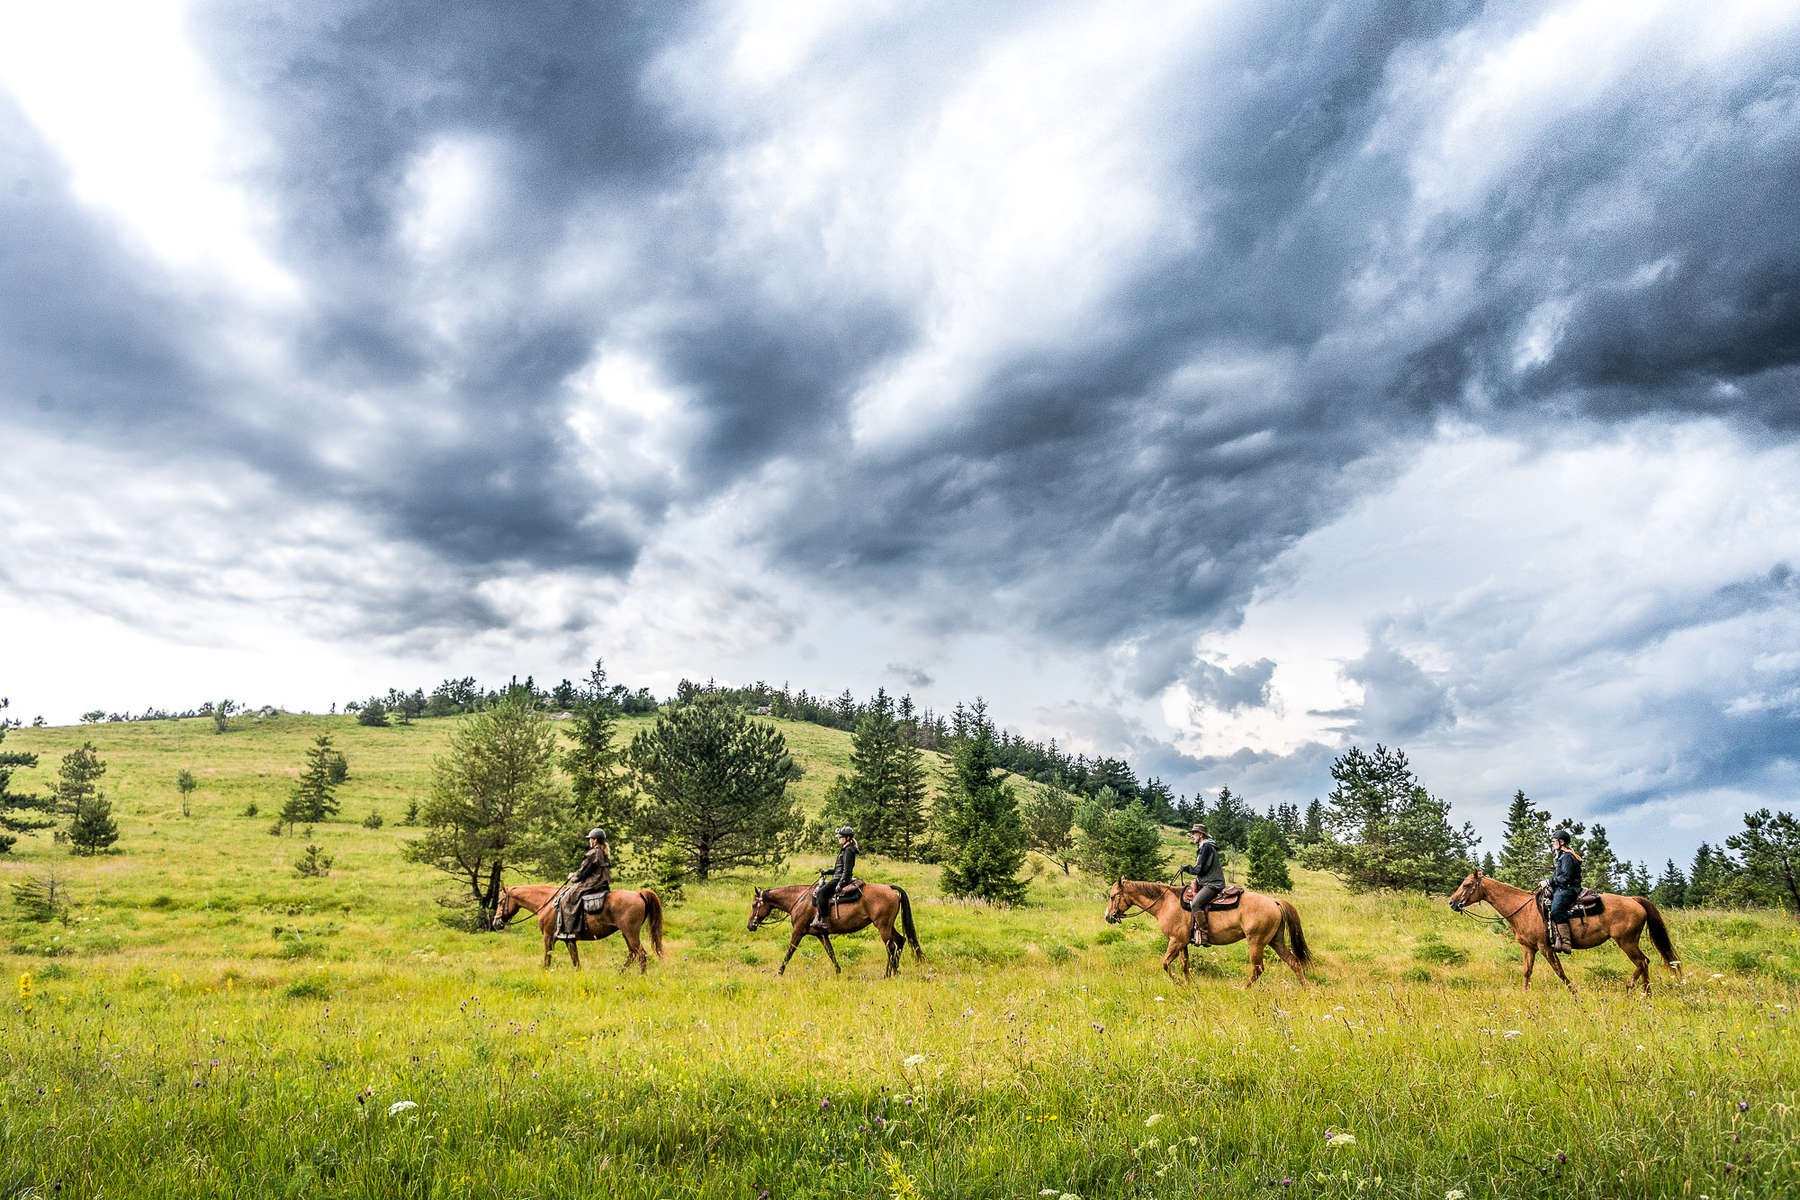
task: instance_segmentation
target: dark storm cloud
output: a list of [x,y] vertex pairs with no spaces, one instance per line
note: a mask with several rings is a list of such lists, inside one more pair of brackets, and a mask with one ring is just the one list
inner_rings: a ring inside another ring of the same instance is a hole
[[1443,685],[1429,677],[1419,665],[1394,649],[1378,634],[1363,657],[1345,667],[1344,676],[1364,689],[1363,701],[1355,711],[1355,722],[1345,731],[1356,737],[1391,743],[1422,736],[1454,722],[1454,711]]
[[887,672],[897,678],[908,687],[922,689],[931,687],[935,680],[933,676],[921,668],[901,663],[889,663],[886,667]]

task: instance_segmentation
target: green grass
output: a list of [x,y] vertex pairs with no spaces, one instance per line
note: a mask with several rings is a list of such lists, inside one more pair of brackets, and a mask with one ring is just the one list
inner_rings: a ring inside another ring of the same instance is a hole
[[[1157,972],[1158,941],[1141,916],[1107,928],[1100,883],[1038,863],[1030,906],[1009,912],[942,900],[933,868],[864,860],[862,874],[910,889],[928,958],[889,982],[869,936],[839,939],[842,979],[809,947],[776,979],[784,931],[747,932],[749,877],[697,884],[669,918],[668,957],[642,978],[617,974],[618,943],[584,946],[585,971],[539,970],[536,931],[460,934],[437,922],[439,878],[399,860],[400,816],[448,739],[450,721],[371,731],[343,718],[282,717],[215,736],[208,721],[14,731],[6,745],[45,756],[21,783],[43,787],[59,756],[88,736],[100,747],[122,831],[119,854],[85,861],[43,837],[24,839],[0,883],[52,865],[69,876],[79,907],[69,924],[31,924],[0,903],[8,1004],[0,1025],[0,1197],[15,1196],[773,1196],[1278,1196],[1780,1196],[1800,1188],[1800,1041],[1792,1029],[1800,940],[1792,920],[1755,913],[1671,914],[1689,981],[1676,987],[1658,965],[1653,1004],[1623,993],[1624,959],[1612,948],[1573,956],[1574,1000],[1545,972],[1522,994],[1513,944],[1431,896],[1349,896],[1332,879],[1298,870],[1294,894],[1317,958],[1306,990],[1278,964],[1248,993],[1241,946],[1200,953],[1188,987]],[[340,819],[313,832],[338,865],[322,880],[293,873],[301,840],[266,834],[311,736],[329,726],[352,763]],[[797,786],[811,808],[849,757],[845,734],[782,723],[808,774]],[[191,817],[181,818],[173,775],[186,765],[202,780]],[[781,881],[807,880],[824,855],[788,864]],[[372,806],[387,820],[374,831],[359,823]]]

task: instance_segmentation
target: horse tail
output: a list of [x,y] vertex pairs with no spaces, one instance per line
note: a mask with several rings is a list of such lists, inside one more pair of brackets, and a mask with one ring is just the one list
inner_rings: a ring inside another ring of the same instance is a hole
[[1677,962],[1668,929],[1656,904],[1647,896],[1632,897],[1644,908],[1646,915],[1646,924],[1653,944],[1667,965],[1674,967]]
[[1303,964],[1311,963],[1310,951],[1305,938],[1300,917],[1297,910],[1289,901],[1280,901],[1283,917],[1283,924],[1297,959]]
[[902,921],[902,931],[906,940],[912,947],[916,961],[922,960],[922,948],[914,925],[909,896],[903,888],[895,886],[894,891],[899,895]]
[[663,942],[663,908],[656,892],[646,888],[639,892],[645,907],[647,922],[656,954],[660,959],[665,957]]

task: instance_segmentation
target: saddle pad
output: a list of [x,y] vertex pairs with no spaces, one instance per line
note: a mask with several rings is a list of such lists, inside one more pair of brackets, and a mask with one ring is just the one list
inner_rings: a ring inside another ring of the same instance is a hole
[[[1236,908],[1244,892],[1244,887],[1237,885],[1228,885],[1208,906],[1208,911],[1221,911]],[[1194,899],[1198,890],[1198,884],[1189,883],[1184,889],[1181,896],[1181,903],[1184,910],[1191,911]]]

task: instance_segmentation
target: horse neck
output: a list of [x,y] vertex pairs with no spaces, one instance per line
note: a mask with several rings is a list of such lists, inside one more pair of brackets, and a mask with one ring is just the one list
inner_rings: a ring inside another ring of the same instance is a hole
[[526,885],[510,888],[509,892],[521,908],[533,913],[538,912],[560,886],[555,884],[542,884],[540,885]]
[[1127,895],[1146,912],[1155,915],[1173,892],[1167,885],[1144,881],[1125,881],[1124,888]]
[[765,889],[763,894],[774,909],[790,914],[803,893],[811,893],[811,885],[797,884],[775,888]]
[[1483,889],[1481,898],[1500,915],[1514,925],[1532,906],[1530,902],[1533,892],[1519,888],[1484,875],[1482,879]]

